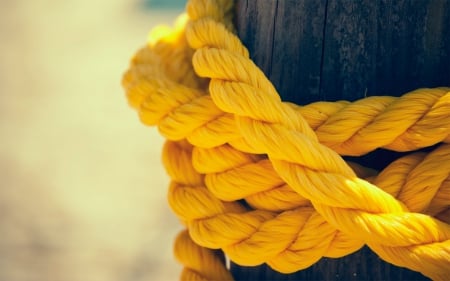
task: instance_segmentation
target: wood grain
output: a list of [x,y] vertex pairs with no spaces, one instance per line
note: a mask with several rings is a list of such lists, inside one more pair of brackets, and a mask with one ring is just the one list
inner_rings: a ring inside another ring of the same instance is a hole
[[239,37],[248,48],[254,61],[266,74],[276,87],[283,99],[301,104],[305,104],[319,100],[327,100],[332,101],[342,99],[353,100],[372,95],[392,95],[397,96],[416,88],[450,85],[450,0],[401,0],[397,1],[379,0],[327,0],[316,1],[310,0],[238,0],[236,8],[236,23]]

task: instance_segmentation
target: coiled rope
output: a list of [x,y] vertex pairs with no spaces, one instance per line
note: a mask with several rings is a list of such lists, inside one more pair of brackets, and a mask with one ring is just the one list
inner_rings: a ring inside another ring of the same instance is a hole
[[[279,272],[290,273],[308,267],[323,257],[342,257],[367,245],[382,259],[395,265],[418,271],[435,280],[445,280],[450,274],[450,88],[419,89],[398,97],[370,97],[353,102],[317,102],[304,106],[283,102],[271,83],[250,59],[247,50],[233,32],[232,17],[233,0],[190,0],[186,6],[187,14],[180,17],[174,28],[159,27],[152,31],[148,44],[135,55],[122,80],[130,105],[135,108],[144,124],[155,125],[167,140],[163,150],[163,162],[170,177],[169,205],[188,229],[177,238],[174,255],[185,265],[182,280],[233,280],[226,268],[219,248],[234,262],[248,266],[266,263]],[[341,156],[360,156],[379,148],[397,151],[411,151],[432,146],[430,153],[414,152],[393,162],[380,173],[343,160]]]

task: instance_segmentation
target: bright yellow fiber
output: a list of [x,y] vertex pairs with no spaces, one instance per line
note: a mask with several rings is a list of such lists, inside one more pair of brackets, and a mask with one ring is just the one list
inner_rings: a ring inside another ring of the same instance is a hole
[[[266,263],[279,272],[289,273],[308,267],[323,257],[341,257],[357,250],[366,244],[383,259],[396,265],[418,271],[435,280],[446,280],[450,274],[450,88],[419,89],[398,97],[370,97],[354,102],[318,102],[303,106],[282,102],[275,88],[251,60],[246,49],[234,34],[231,20],[233,0],[190,0],[187,5],[188,14],[181,17],[174,29],[164,28],[153,34],[148,45],[138,51],[122,81],[130,104],[137,110],[143,123],[157,126],[162,135],[168,139],[163,152],[163,162],[172,180],[169,190],[169,203],[174,212],[187,227],[189,232],[182,232],[176,242],[175,255],[186,267],[182,274],[182,280],[232,280],[223,260],[212,249],[221,249],[233,261],[242,265],[257,265]],[[429,154],[414,152],[393,162],[380,173],[343,160],[340,155],[363,155],[378,148],[400,151],[411,151],[435,145]]]
[[[185,266],[181,276],[181,280],[222,280],[224,281],[233,280],[231,274],[223,265],[225,260],[222,252],[207,249],[199,246],[192,241],[187,231],[182,231],[177,237],[175,243],[174,250],[176,258]],[[202,259],[198,259],[198,257],[202,257]]]

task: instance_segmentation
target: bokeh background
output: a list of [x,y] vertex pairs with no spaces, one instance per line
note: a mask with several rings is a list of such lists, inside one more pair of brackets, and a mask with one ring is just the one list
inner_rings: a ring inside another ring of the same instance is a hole
[[144,44],[150,29],[158,23],[171,24],[184,7],[186,1],[164,0],[97,0],[13,0],[0,0],[0,281],[104,281],[177,280],[181,269],[172,256],[173,239],[182,227],[169,209],[166,198],[168,179],[161,164],[160,157],[163,140],[154,128],[145,127],[139,121],[136,113],[127,105],[120,81],[132,54]]

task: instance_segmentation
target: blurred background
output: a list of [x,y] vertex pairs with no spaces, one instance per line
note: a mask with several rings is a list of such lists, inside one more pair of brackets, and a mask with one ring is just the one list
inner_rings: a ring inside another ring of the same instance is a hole
[[0,281],[102,281],[177,280],[181,269],[172,256],[173,239],[182,227],[169,209],[166,198],[168,179],[161,164],[160,157],[163,140],[154,128],[145,127],[139,121],[136,113],[127,105],[120,81],[133,53],[144,44],[150,29],[158,23],[171,24],[184,7],[186,1],[154,0],[141,1],[117,0],[110,1],[76,0],[55,1],[51,0],[0,0],[1,7],[0,14]]

